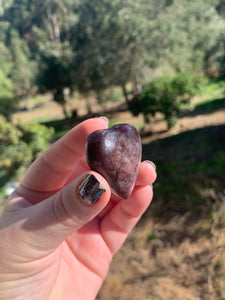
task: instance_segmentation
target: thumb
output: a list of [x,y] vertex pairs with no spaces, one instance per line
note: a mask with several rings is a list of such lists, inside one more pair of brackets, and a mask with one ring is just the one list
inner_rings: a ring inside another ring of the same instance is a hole
[[84,173],[63,189],[56,194],[41,202],[28,208],[30,209],[29,216],[23,224],[22,226],[25,239],[24,242],[28,239],[28,245],[32,245],[34,248],[49,252],[57,248],[67,237],[93,219],[105,207],[109,200],[111,195],[110,188],[106,180],[102,176],[95,172],[91,171],[87,173]]

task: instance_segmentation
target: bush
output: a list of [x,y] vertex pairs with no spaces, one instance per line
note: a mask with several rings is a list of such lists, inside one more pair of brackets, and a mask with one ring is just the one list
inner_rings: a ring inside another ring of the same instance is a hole
[[[25,166],[25,167],[31,162],[32,158],[32,153],[24,141],[22,141],[22,132],[17,128],[6,120],[3,116],[0,116],[0,168],[2,177],[7,176],[11,176],[15,175],[19,171],[20,167]],[[1,184],[1,178],[0,181]]]
[[142,113],[147,124],[150,120],[150,116],[154,116],[158,112],[163,114],[168,124],[168,128],[172,127],[175,123],[176,118],[182,108],[182,104],[189,101],[191,97],[197,94],[206,84],[206,77],[193,74],[178,73],[175,77],[164,76],[157,78],[145,86],[144,87],[141,95],[139,98],[135,98],[130,104],[129,110],[136,116]]
[[53,128],[49,128],[45,126],[38,123],[32,123],[22,124],[20,123],[17,127],[22,133],[22,139],[27,145],[31,151],[32,153],[32,160],[36,159],[42,152],[50,146],[50,145],[49,141],[53,138],[54,130]]
[[50,145],[49,140],[53,137],[54,130],[39,124],[21,124],[16,126],[7,121],[4,116],[0,115],[0,186],[4,184],[4,179],[5,177],[16,179],[23,170],[34,160],[39,156],[41,152],[45,150]]
[[208,80],[205,76],[200,74],[186,73],[179,73],[174,77],[172,79],[172,86],[178,97],[182,97],[185,101],[185,97],[186,95],[188,100],[192,97],[199,93],[201,93],[206,86]]
[[11,114],[16,111],[18,104],[18,99],[17,99],[13,96],[14,88],[12,81],[8,78],[6,76],[3,72],[4,71],[0,70],[0,114],[4,115],[7,119],[9,119]]

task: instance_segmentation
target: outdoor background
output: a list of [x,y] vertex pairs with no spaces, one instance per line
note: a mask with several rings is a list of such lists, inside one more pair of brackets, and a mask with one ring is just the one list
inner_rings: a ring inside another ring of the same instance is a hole
[[112,262],[109,274],[97,298],[101,300],[174,300],[225,299],[225,95],[225,0],[219,0],[61,0],[0,0],[0,210],[12,188],[20,181],[27,167],[43,151],[75,125],[89,117],[106,115],[110,120],[110,126],[119,123],[129,123],[135,126],[141,134],[143,146],[143,158],[154,162],[157,167],[158,178],[154,186],[154,198],[151,205]]

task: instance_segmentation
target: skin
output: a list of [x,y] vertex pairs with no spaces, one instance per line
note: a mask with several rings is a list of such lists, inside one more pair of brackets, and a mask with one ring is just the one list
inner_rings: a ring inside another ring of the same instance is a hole
[[[95,130],[107,128],[109,123],[103,118],[96,118],[87,120],[75,127],[46,151],[31,165],[18,188],[10,197],[6,203],[0,218],[0,299],[26,300],[35,299],[41,300],[48,299],[66,299],[87,300],[95,298],[107,274],[109,266],[113,256],[123,244],[128,234],[138,221],[151,202],[153,194],[151,185],[156,179],[155,169],[151,163],[142,161],[133,192],[127,201],[122,200],[112,195],[108,184],[102,176],[95,172],[90,171],[85,160],[85,142],[89,134]],[[95,205],[86,205],[78,195],[78,188],[84,177],[90,173],[94,174],[106,191]]]

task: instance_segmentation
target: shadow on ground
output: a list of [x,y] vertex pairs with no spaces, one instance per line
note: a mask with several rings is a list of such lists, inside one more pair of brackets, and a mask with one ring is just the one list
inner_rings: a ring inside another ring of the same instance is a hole
[[211,101],[206,102],[196,105],[194,110],[192,111],[181,112],[180,117],[191,116],[195,116],[204,114],[213,113],[220,110],[224,110],[225,106],[225,98],[218,98],[220,99],[215,99]]
[[197,300],[201,299],[214,300],[225,299],[225,202],[224,178],[225,162],[225,125],[211,126],[186,132],[143,145],[143,159],[151,160],[157,164],[158,179],[154,185],[154,199],[149,208],[131,234],[125,244],[115,257],[113,261],[107,278],[97,298],[99,300],[156,300]]
[[[212,188],[221,189],[224,185],[225,155],[225,124],[218,126],[211,126],[189,131],[173,136],[159,140],[143,145],[143,159],[153,160],[157,166],[158,178],[154,186],[156,197],[155,202],[160,201],[159,211],[160,217],[165,212],[167,216],[179,213],[191,212],[192,217],[198,217],[206,209],[207,201],[204,196],[204,189],[208,189]],[[161,205],[163,202],[163,208]]]

